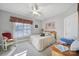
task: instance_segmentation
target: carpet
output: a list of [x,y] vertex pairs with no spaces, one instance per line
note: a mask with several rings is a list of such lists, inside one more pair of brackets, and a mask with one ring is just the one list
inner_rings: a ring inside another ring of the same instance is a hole
[[0,56],[11,56],[11,55],[16,49],[16,47],[14,46],[9,46],[7,50],[5,52],[2,48],[0,51]]
[[23,41],[25,42],[21,42],[17,44],[16,45],[16,50],[13,52],[11,56],[15,56],[14,55],[23,51],[27,50],[27,56],[51,56],[52,55],[49,47],[44,50],[40,52],[36,49],[35,48],[31,43],[30,41]]

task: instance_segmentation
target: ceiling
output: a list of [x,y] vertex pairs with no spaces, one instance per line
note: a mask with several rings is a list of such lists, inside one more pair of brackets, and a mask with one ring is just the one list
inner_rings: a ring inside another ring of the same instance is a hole
[[[65,12],[70,11],[68,10],[73,11],[70,9],[74,9],[74,6],[76,8],[77,4],[73,3],[37,3],[39,10],[41,13],[41,18],[45,18],[52,17]],[[30,18],[34,16],[30,13],[32,9],[32,5],[34,4],[30,3],[0,3],[0,9],[6,11],[18,14],[25,16],[29,16]],[[76,10],[77,9],[75,9],[75,10]],[[39,17],[40,17],[40,16],[39,15]]]

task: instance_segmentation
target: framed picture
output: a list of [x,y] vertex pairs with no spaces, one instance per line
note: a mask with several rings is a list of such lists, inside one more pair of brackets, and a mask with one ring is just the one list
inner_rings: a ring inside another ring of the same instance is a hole
[[38,28],[38,25],[35,25],[35,28]]
[[49,22],[48,24],[47,22],[45,28],[48,29],[55,29],[55,22]]

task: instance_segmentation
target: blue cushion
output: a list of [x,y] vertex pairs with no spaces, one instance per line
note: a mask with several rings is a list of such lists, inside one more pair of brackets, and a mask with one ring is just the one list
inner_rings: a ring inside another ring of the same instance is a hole
[[73,44],[71,43],[75,40],[73,39],[72,39],[68,38],[70,39],[62,37],[63,38],[59,39],[67,44],[70,44],[68,45]]

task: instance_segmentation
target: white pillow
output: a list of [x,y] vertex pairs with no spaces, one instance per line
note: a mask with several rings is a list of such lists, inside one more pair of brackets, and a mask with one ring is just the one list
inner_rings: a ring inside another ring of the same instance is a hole
[[47,37],[50,33],[49,32],[45,32],[45,34]]
[[79,40],[75,40],[71,45],[70,49],[71,51],[75,51],[79,50]]

